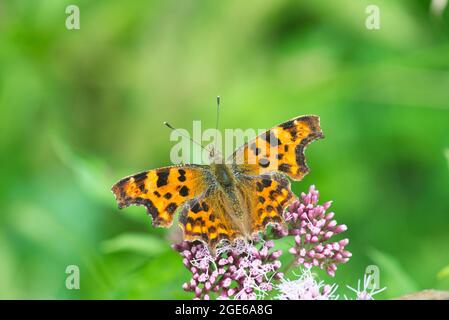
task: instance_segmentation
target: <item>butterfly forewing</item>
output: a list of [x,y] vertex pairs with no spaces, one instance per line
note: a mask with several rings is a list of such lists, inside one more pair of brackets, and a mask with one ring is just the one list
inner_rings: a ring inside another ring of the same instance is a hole
[[282,224],[284,220],[282,215],[286,207],[294,200],[294,196],[290,189],[290,182],[284,175],[277,173],[270,174],[266,174],[254,177],[250,181],[250,187],[252,197],[251,206],[249,215],[251,220],[251,229],[252,233],[261,231],[263,232],[268,224]]
[[171,166],[142,172],[122,179],[113,186],[112,190],[116,197],[120,209],[130,205],[142,205],[146,207],[148,212],[153,218],[153,225],[156,226],[168,227],[172,224],[175,211],[185,202],[193,197],[200,195],[206,188],[207,184],[206,179],[206,166],[192,165],[187,165],[183,166]]
[[309,170],[305,161],[304,151],[309,143],[317,139],[323,138],[318,116],[301,116],[288,121],[265,132],[246,144],[237,149],[228,161],[241,167],[244,172],[248,174],[261,174],[279,171],[284,173],[294,180],[301,180]]

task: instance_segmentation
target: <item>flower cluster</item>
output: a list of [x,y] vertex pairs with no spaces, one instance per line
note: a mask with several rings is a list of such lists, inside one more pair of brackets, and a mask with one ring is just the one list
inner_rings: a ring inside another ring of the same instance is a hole
[[[324,283],[324,281],[317,281],[316,276],[312,273],[310,268],[303,268],[298,278],[294,280],[281,279],[280,283],[274,288],[280,293],[276,298],[280,300],[335,300],[339,299],[339,295],[335,294],[339,287],[336,284],[330,285]],[[354,300],[374,300],[374,296],[386,289],[387,288],[377,288],[377,284],[372,283],[371,275],[365,274],[362,287],[360,279],[358,282],[357,289],[350,286],[345,286],[355,294]],[[344,298],[347,300],[352,299],[344,294]]]
[[302,272],[298,279],[294,280],[281,279],[281,281],[276,288],[280,294],[276,297],[280,300],[328,300],[337,299],[339,296],[334,294],[338,287],[337,285],[327,285],[322,281],[318,282],[313,275],[310,268],[305,268]]
[[346,263],[352,254],[344,248],[350,243],[347,238],[337,241],[330,241],[332,237],[347,230],[346,225],[338,225],[334,217],[334,212],[326,213],[333,202],[329,201],[321,205],[318,204],[319,193],[312,184],[308,193],[302,193],[301,198],[290,206],[284,214],[287,228],[279,226],[274,229],[278,237],[293,236],[295,240],[295,245],[288,251],[294,255],[296,264],[309,268],[315,266],[327,271],[330,276],[334,276],[337,269],[337,264]]
[[244,300],[261,298],[274,288],[270,282],[274,279],[279,279],[283,275],[277,272],[281,265],[278,259],[281,254],[280,250],[272,251],[274,244],[272,241],[263,242],[259,249],[253,245],[242,240],[237,242],[233,245],[227,244],[217,249],[216,257],[212,257],[207,247],[200,242],[196,242],[192,243],[187,241],[172,246],[182,255],[184,265],[189,269],[192,274],[191,280],[183,285],[183,289],[194,293],[196,299],[210,299],[210,293],[216,293],[220,299],[227,299],[231,298]]
[[[194,293],[195,299],[263,299],[271,293],[271,297],[290,300],[305,299],[339,299],[335,293],[337,289],[337,285],[328,285],[321,281],[317,281],[311,270],[315,266],[326,271],[330,276],[334,276],[338,264],[346,263],[352,255],[346,249],[349,239],[333,240],[335,236],[347,230],[346,225],[338,225],[332,212],[326,213],[331,205],[330,201],[320,205],[318,201],[319,192],[312,185],[307,193],[302,193],[299,199],[291,205],[283,214],[285,225],[274,225],[270,232],[253,244],[240,239],[233,244],[225,243],[218,247],[215,255],[211,255],[206,245],[198,241],[193,242],[183,241],[172,246],[182,255],[184,266],[191,272],[192,276],[189,282],[184,283],[183,290]],[[283,252],[274,249],[274,243],[269,236],[276,239],[293,236],[294,244],[288,251],[294,256],[294,260],[285,270],[292,266],[301,266],[301,273],[296,280],[288,280],[280,271],[281,263],[279,259]],[[364,279],[364,286],[360,290],[360,283],[357,289],[349,288],[357,294],[356,299],[371,299],[373,295],[381,291],[365,290],[370,279]]]

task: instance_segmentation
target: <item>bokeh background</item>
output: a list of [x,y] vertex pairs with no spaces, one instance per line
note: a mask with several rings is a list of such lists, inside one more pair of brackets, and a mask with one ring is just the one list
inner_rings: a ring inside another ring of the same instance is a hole
[[[449,289],[449,9],[439,15],[429,12],[430,0],[383,0],[227,1],[59,0],[1,0],[0,11],[0,298],[100,299],[104,298],[175,299],[192,297],[180,288],[189,277],[178,254],[170,248],[172,231],[154,229],[142,206],[119,211],[109,187],[118,179],[132,173],[169,164],[169,132],[161,123],[167,119],[178,127],[191,128],[193,120],[202,120],[204,127],[215,125],[215,95],[222,95],[221,128],[268,128],[300,114],[319,114],[326,139],[313,144],[306,152],[312,172],[301,182],[292,184],[297,194],[315,183],[323,200],[332,200],[338,222],[348,224],[349,249],[354,254],[349,263],[340,267],[334,280],[324,276],[322,280],[355,286],[369,264],[379,265],[381,285],[389,287],[378,298],[389,298],[426,288]],[[365,29],[366,8],[370,3],[380,6],[381,30]],[[65,8],[72,3],[80,6],[81,30],[67,30]],[[81,272],[81,290],[66,290],[66,266],[78,265]]]

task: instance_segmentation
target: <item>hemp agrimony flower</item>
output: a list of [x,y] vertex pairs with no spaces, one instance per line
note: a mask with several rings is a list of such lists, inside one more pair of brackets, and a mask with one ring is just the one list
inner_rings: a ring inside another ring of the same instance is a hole
[[271,282],[274,279],[278,279],[283,275],[277,272],[281,265],[278,259],[281,254],[279,250],[275,251],[271,250],[275,244],[271,241],[262,242],[259,249],[255,246],[242,240],[238,240],[234,245],[227,244],[217,249],[217,256],[213,258],[206,246],[200,242],[196,242],[192,243],[187,241],[182,242],[173,246],[173,248],[181,253],[184,265],[189,269],[192,274],[191,280],[183,285],[184,290],[194,292],[196,299],[209,299],[211,294],[214,293],[221,299],[227,299],[231,298],[248,300],[262,298],[273,289]]
[[[262,299],[272,297],[279,299],[336,299],[336,285],[328,285],[321,281],[317,281],[310,268],[316,267],[326,270],[330,276],[334,276],[338,264],[346,263],[352,255],[346,249],[349,239],[332,240],[334,236],[347,230],[347,226],[338,224],[334,219],[334,212],[326,213],[331,205],[331,201],[318,205],[318,191],[312,185],[307,193],[302,193],[300,198],[286,209],[283,215],[285,222],[284,226],[274,225],[271,232],[267,233],[263,238],[250,242],[239,240],[232,244],[226,242],[217,248],[216,256],[212,256],[206,245],[199,241],[192,242],[184,241],[172,247],[182,255],[184,265],[192,274],[191,279],[182,286],[185,291],[193,292],[195,299]],[[287,237],[294,239],[294,245],[288,252],[293,255],[294,261],[290,266],[303,266],[301,273],[297,280],[289,280],[279,271],[281,267],[280,257],[283,251],[275,249],[275,242],[270,237],[277,239]],[[357,298],[372,296],[375,292],[364,294],[361,290]]]
[[350,252],[345,249],[349,242],[347,238],[337,241],[331,241],[334,236],[347,230],[346,225],[338,225],[334,217],[334,212],[326,213],[331,205],[331,201],[326,202],[322,205],[318,205],[319,193],[312,184],[308,193],[302,193],[301,198],[290,206],[284,213],[284,218],[286,222],[287,229],[277,226],[275,229],[279,237],[293,236],[296,244],[288,251],[295,256],[295,261],[297,265],[302,265],[307,268],[315,266],[327,271],[330,276],[334,276],[338,264],[346,263],[352,255]]

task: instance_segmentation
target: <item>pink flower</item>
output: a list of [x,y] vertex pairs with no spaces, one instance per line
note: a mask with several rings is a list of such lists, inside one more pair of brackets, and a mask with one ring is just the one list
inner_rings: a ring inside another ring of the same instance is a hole
[[[192,242],[184,241],[172,247],[182,255],[184,265],[192,274],[191,279],[182,285],[185,291],[193,292],[196,299],[263,299],[271,291],[275,289],[279,292],[278,299],[334,299],[336,286],[330,286],[315,280],[310,271],[311,267],[317,267],[327,271],[330,276],[334,276],[338,264],[346,263],[352,254],[345,249],[349,242],[347,238],[339,240],[332,240],[339,234],[347,230],[346,225],[338,225],[332,212],[327,212],[331,205],[330,201],[319,206],[318,201],[319,192],[312,185],[307,194],[302,193],[300,199],[291,205],[284,213],[285,226],[274,225],[271,233],[264,234],[264,238],[254,239],[254,244],[241,239],[232,244],[223,242],[217,249],[216,256],[212,256],[207,247],[201,241]],[[294,264],[304,266],[305,270],[299,279],[291,281],[284,278],[280,271],[281,263],[279,259],[282,254],[282,250],[274,250],[274,241],[264,241],[271,237],[279,238],[290,237],[294,238],[294,246],[287,251],[294,256]],[[372,297],[376,292],[368,292],[363,290],[356,294],[359,299]]]
[[[374,300],[374,295],[375,295],[387,289],[385,287],[378,289],[377,290],[375,286],[372,286],[371,281],[372,279],[370,275],[365,274],[364,277],[363,282],[363,286],[361,286],[361,282],[362,281],[358,280],[357,289],[354,288],[348,285],[347,284],[347,288],[354,292],[356,295],[356,300]],[[346,296],[344,298],[348,299]]]
[[327,285],[322,281],[318,282],[315,278],[310,269],[305,268],[302,272],[298,279],[294,280],[281,279],[281,282],[275,288],[280,292],[276,299],[283,300],[331,300],[338,299],[338,296],[334,294],[338,287],[337,285]]
[[183,288],[186,291],[193,292],[196,299],[210,299],[211,293],[215,293],[221,299],[240,299],[244,300],[261,298],[274,288],[271,282],[274,279],[279,279],[282,275],[276,271],[282,266],[278,259],[281,253],[279,250],[275,251],[271,250],[275,244],[271,241],[267,241],[260,244],[260,249],[253,245],[239,239],[234,245],[226,244],[218,248],[216,257],[212,257],[207,248],[203,243],[199,242],[192,243],[187,241],[174,245],[173,248],[179,252],[183,258],[183,264],[191,271],[192,276],[189,282],[184,283]]
[[337,241],[332,242],[331,238],[347,230],[346,225],[338,225],[334,217],[334,212],[326,213],[331,205],[331,201],[327,202],[322,205],[318,205],[319,193],[312,184],[307,194],[302,193],[300,199],[292,204],[284,214],[287,228],[276,227],[275,232],[278,237],[294,236],[295,245],[288,251],[295,256],[295,261],[297,265],[302,265],[307,268],[315,266],[327,271],[330,276],[334,276],[338,264],[346,263],[352,255],[350,252],[345,249],[349,242],[347,238]]

